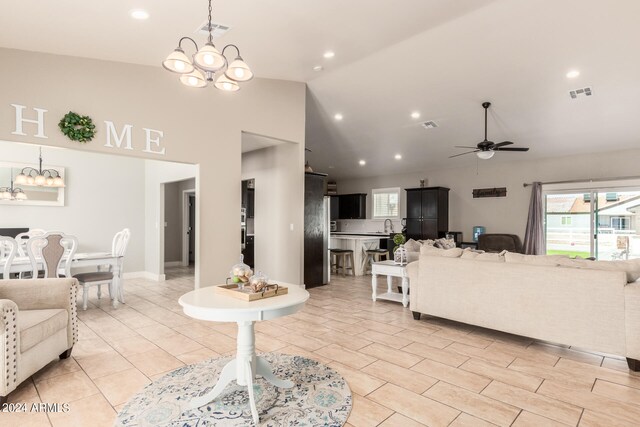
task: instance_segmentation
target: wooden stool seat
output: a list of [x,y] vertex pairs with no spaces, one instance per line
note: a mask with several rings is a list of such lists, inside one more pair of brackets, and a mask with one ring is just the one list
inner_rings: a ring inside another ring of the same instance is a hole
[[[353,250],[345,249],[330,249],[331,257],[331,268],[332,272],[338,273],[339,269],[342,268],[342,276],[345,277],[346,270],[351,270],[351,275],[355,276],[354,267],[354,261]],[[349,267],[347,267],[347,259],[349,262]]]

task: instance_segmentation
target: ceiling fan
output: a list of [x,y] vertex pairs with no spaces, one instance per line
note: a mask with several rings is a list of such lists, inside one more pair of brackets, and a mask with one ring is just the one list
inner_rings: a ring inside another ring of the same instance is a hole
[[466,146],[456,146],[456,148],[468,148],[474,150],[455,155],[448,157],[451,158],[456,157],[472,153],[476,153],[480,159],[488,159],[492,158],[496,151],[510,151],[525,152],[529,150],[529,148],[523,147],[505,147],[514,143],[510,141],[504,141],[499,143],[495,143],[487,139],[487,113],[491,103],[489,102],[485,102],[481,104],[485,111],[485,134],[483,142],[478,143],[476,147]]

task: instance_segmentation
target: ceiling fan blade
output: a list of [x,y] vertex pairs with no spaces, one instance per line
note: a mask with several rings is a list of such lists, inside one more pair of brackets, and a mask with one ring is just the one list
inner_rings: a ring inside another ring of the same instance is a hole
[[477,146],[455,146],[455,148],[462,148],[477,149]]
[[510,145],[514,144],[513,142],[509,141],[504,141],[493,145],[494,148],[500,147],[508,145]]
[[481,150],[475,150],[473,151],[466,152],[451,156],[448,157],[451,158],[452,158],[468,154],[478,152]]
[[497,148],[493,151],[505,151],[524,152],[529,151],[529,148],[525,147],[508,147],[504,148]]

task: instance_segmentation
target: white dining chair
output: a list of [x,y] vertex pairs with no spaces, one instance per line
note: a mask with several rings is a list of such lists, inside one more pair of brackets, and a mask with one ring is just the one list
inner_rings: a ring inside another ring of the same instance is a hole
[[[115,289],[114,282],[115,277],[113,272],[110,267],[109,271],[102,271],[100,268],[96,271],[76,274],[73,277],[77,279],[80,285],[83,289],[83,310],[86,310],[88,305],[88,294],[90,287],[97,285],[98,289],[97,295],[99,300],[102,294],[101,285],[108,285],[110,298],[112,300],[119,297],[124,303],[124,300],[121,289]],[[130,230],[126,228],[115,234],[112,243],[112,256],[117,257],[119,275],[118,280],[122,275],[124,258],[130,237]]]
[[27,252],[26,245],[28,241],[31,237],[40,236],[44,235],[46,232],[45,230],[41,229],[34,228],[29,230],[29,231],[17,234],[15,239],[18,245],[18,256],[22,257],[27,256]]
[[71,277],[71,261],[72,261],[78,246],[78,242],[77,237],[60,232],[52,231],[39,236],[34,236],[27,241],[27,251],[32,267],[32,278],[39,278],[39,264],[42,263],[44,274],[43,278],[50,278]]
[[18,253],[18,245],[15,239],[7,236],[0,236],[0,259],[3,263],[3,268],[0,272],[2,274],[2,278],[6,280],[10,279],[10,273],[13,260]]

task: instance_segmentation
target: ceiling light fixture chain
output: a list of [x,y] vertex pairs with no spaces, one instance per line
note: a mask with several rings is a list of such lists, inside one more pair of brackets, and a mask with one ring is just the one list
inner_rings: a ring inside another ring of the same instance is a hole
[[[220,52],[213,43],[212,1],[208,0],[208,40],[200,49],[194,39],[187,37],[182,37],[179,41],[178,46],[162,63],[163,67],[169,71],[180,74],[180,81],[187,86],[202,88],[207,86],[209,82],[213,82],[216,88],[226,91],[236,91],[240,89],[239,83],[248,81],[253,78],[253,72],[241,57],[239,49],[236,45],[228,44]],[[190,40],[195,44],[196,51],[190,59],[182,48],[182,42],[186,39]],[[232,46],[238,54],[233,61],[229,61],[225,55],[225,51]]]
[[212,28],[212,2],[213,1],[209,0],[208,5],[208,33],[209,31],[208,39],[209,43],[213,43]]

